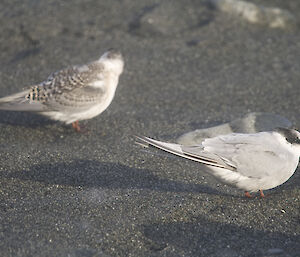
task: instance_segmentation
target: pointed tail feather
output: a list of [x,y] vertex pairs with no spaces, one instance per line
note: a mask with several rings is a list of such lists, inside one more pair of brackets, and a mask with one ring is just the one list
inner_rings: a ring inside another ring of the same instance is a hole
[[31,102],[26,98],[27,94],[28,96],[29,90],[26,90],[21,92],[11,95],[1,98],[0,99],[0,110],[13,111],[34,111],[38,112],[43,110],[43,107],[41,103],[35,102]]

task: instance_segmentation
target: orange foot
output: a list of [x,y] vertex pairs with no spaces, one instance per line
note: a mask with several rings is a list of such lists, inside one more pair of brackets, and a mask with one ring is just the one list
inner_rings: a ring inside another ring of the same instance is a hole
[[76,121],[72,123],[72,126],[76,132],[80,132],[81,130],[79,124],[79,123],[80,122]]
[[251,198],[252,197],[250,193],[247,191],[245,191],[245,195],[247,198]]
[[265,196],[263,192],[263,190],[260,189],[259,192],[260,190],[260,195],[263,199]]

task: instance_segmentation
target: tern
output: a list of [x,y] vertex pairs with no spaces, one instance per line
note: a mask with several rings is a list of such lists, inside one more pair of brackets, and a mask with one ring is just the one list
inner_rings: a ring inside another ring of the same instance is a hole
[[278,128],[273,131],[255,133],[251,134],[234,133],[225,135],[221,135],[211,138],[204,139],[201,144],[193,146],[187,146],[159,141],[146,137],[137,137],[142,142],[178,156],[201,163],[209,167],[209,172],[218,179],[227,184],[229,184],[245,191],[245,196],[250,197],[252,192],[260,191],[261,197],[264,197],[263,190],[271,189],[280,185],[287,181],[294,173],[299,163],[300,149],[300,133],[294,129]]
[[98,60],[86,64],[69,67],[53,73],[44,81],[36,85],[31,86],[27,89],[23,91],[6,97],[0,98],[0,110],[15,111],[28,111],[38,113],[48,117],[53,120],[59,121],[68,124],[72,123],[72,125],[76,131],[80,131],[78,121],[83,120],[90,119],[102,113],[110,104],[114,97],[120,76],[123,71],[124,63],[122,55],[118,50],[110,49],[103,54]]

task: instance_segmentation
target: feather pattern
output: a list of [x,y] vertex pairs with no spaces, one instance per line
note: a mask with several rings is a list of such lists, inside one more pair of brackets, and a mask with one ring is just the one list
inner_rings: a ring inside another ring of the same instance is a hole
[[27,111],[38,112],[51,118],[57,120],[67,123],[71,123],[78,120],[90,119],[104,111],[109,105],[113,99],[118,82],[119,76],[122,73],[124,64],[122,56],[118,51],[112,50],[107,52],[98,60],[85,65],[77,66],[73,66],[53,73],[44,81],[37,85],[32,86],[28,89],[19,93],[6,97],[0,98],[0,109],[12,111]]

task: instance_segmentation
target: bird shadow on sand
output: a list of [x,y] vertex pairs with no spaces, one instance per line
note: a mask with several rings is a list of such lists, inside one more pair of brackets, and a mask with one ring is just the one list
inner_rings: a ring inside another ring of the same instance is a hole
[[55,124],[56,122],[46,118],[41,115],[29,112],[20,112],[4,111],[0,111],[0,124],[4,124],[19,127],[24,127],[35,128],[52,124]]
[[140,226],[141,233],[145,236],[144,245],[152,252],[163,256],[165,251],[168,252],[168,248],[174,249],[175,248],[177,252],[184,253],[188,256],[273,256],[278,254],[286,256],[297,256],[300,251],[299,236],[286,234],[278,232],[274,232],[259,230],[253,228],[243,227],[230,223],[221,223],[211,220],[204,216],[199,216],[192,222],[171,222],[167,224],[163,223],[145,224]]
[[[186,183],[177,181],[173,181],[156,176],[149,170],[129,167],[122,164],[105,162],[101,162],[93,160],[76,160],[70,163],[58,162],[60,163],[45,163],[32,166],[29,169],[11,172],[7,171],[0,172],[0,177],[11,178],[16,178],[22,180],[27,180],[41,182],[48,185],[63,185],[89,187],[93,188],[98,187],[112,189],[147,189],[156,191],[175,192],[189,192],[202,193],[216,195],[224,195],[224,193],[218,191],[208,186],[194,183]],[[233,197],[235,196],[227,194],[228,196]]]

